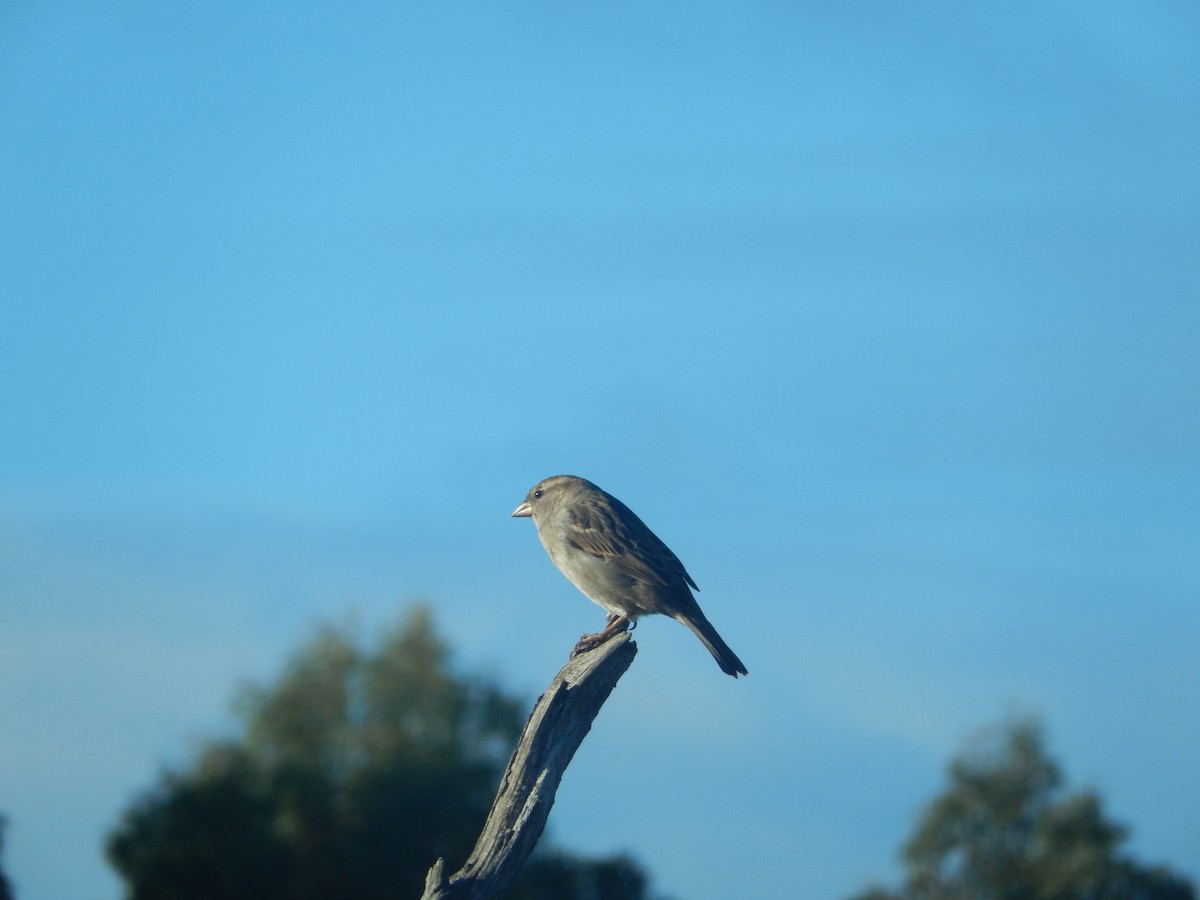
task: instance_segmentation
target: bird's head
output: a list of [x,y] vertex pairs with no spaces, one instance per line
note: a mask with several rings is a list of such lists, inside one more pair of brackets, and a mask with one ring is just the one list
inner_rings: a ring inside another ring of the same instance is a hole
[[556,475],[540,481],[531,488],[523,501],[512,513],[512,517],[533,517],[536,521],[541,513],[556,506],[565,495],[584,486],[591,486],[583,479],[569,475]]

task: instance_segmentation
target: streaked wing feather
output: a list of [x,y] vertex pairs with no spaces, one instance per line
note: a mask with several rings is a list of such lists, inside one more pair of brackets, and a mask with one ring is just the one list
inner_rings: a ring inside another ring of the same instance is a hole
[[698,590],[694,582],[674,553],[631,513],[632,521],[628,527],[608,511],[582,505],[573,511],[571,541],[581,551],[611,564],[624,573],[638,580],[667,587],[681,579]]

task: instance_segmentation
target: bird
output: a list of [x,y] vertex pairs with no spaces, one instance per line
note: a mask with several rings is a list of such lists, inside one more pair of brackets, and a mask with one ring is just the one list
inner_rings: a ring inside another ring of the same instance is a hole
[[605,630],[582,636],[572,655],[583,652],[636,625],[638,617],[663,613],[688,627],[708,649],[723,672],[731,676],[748,675],[746,667],[705,617],[691,591],[700,590],[679,559],[623,502],[582,477],[556,474],[535,484],[512,513],[512,518],[532,517],[540,540],[555,566],[586,596],[608,612]]

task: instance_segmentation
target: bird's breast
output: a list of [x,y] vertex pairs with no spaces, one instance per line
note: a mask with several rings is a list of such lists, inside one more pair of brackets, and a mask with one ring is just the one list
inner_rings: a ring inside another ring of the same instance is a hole
[[553,542],[543,542],[549,556],[559,570],[589,599],[606,610],[634,620],[639,616],[650,611],[638,602],[638,585],[632,578],[607,561],[590,555],[572,547],[553,546]]

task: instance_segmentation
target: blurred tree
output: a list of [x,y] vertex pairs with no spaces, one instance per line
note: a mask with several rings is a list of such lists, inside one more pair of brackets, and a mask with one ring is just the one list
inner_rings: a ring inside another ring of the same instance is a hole
[[1195,888],[1184,878],[1161,867],[1146,867],[1118,852],[1127,830],[1105,818],[1099,796],[1090,790],[1061,796],[1062,775],[1056,763],[1047,755],[1039,722],[1021,718],[980,734],[949,767],[950,786],[926,807],[903,850],[907,881],[898,892],[875,887],[858,896],[858,900],[1195,900]]
[[[239,900],[365,900],[419,897],[428,867],[441,855],[452,872],[472,848],[521,725],[520,703],[486,680],[458,676],[450,670],[448,649],[434,631],[429,611],[417,606],[399,627],[389,630],[374,653],[364,651],[345,630],[326,626],[295,657],[274,685],[243,688],[236,706],[246,725],[244,739],[209,745],[189,772],[163,774],[158,785],[132,805],[107,840],[107,856],[126,882],[130,900]],[[534,856],[511,896],[517,899],[639,900],[646,896],[645,875],[626,857],[592,861],[546,852]]]
[[[9,880],[0,866],[0,900],[12,900],[13,896],[12,889]],[[3,835],[4,831],[7,826],[7,820],[2,816],[0,816],[0,856],[3,852]]]
[[647,878],[634,861],[621,855],[598,861],[590,861],[557,851],[533,856],[510,893],[510,900],[559,900],[563,898],[587,898],[597,900],[618,900],[647,897]]

